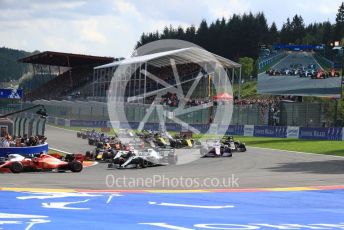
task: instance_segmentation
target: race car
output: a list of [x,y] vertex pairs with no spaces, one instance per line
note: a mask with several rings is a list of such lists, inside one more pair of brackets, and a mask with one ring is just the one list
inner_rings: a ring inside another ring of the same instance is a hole
[[86,139],[87,133],[90,131],[86,129],[82,129],[79,131],[77,131],[77,137],[80,138]]
[[339,72],[334,69],[331,69],[328,74],[328,77],[339,77],[340,76]]
[[232,153],[231,148],[227,145],[223,144],[220,140],[216,140],[210,139],[208,140],[206,140],[204,144],[203,142],[201,149],[200,147],[200,153],[201,157],[232,157]]
[[232,136],[225,136],[221,139],[221,143],[230,147],[231,151],[244,152],[246,151],[246,147],[245,143],[243,143],[238,140],[234,140],[234,137]]
[[325,71],[320,69],[320,71],[319,69],[316,73],[315,71],[315,74],[310,77],[313,79],[324,79],[328,77],[327,71],[326,73]]
[[110,144],[108,143],[106,143],[98,142],[94,152],[92,151],[86,151],[85,158],[88,160],[103,161],[107,162],[109,161],[116,155],[117,151],[116,149],[111,148]]
[[174,149],[169,149],[163,148],[165,149],[148,149],[141,151],[134,150],[132,149],[128,151],[119,151],[113,159],[113,160],[108,166],[108,168],[144,168],[152,166],[165,165],[173,165],[177,164],[178,159]]
[[50,155],[44,154],[39,154],[38,156],[28,157],[17,154],[9,154],[7,158],[0,158],[0,171],[7,172],[9,171],[13,173],[20,173],[26,171],[51,171],[55,169],[60,172],[63,171],[81,172],[83,168],[82,162],[75,160],[70,159],[67,161],[63,161],[54,157]]
[[186,148],[184,147],[190,148],[197,147],[201,146],[201,143],[197,140],[190,138],[188,138],[184,136],[179,135],[175,135],[174,138],[173,138],[169,140],[170,144],[170,147],[175,148]]

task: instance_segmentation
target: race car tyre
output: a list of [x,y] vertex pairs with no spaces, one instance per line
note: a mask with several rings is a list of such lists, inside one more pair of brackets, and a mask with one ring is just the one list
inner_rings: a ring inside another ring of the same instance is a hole
[[108,152],[103,152],[102,156],[102,160],[105,161],[108,159],[109,159],[109,155]]
[[10,171],[13,173],[18,173],[22,172],[24,168],[21,162],[13,162],[10,167]]
[[77,161],[73,161],[69,163],[69,169],[73,172],[81,172],[83,168],[83,166],[81,162]]
[[140,163],[140,167],[143,168],[147,168],[149,164],[149,162],[145,160],[142,160]]

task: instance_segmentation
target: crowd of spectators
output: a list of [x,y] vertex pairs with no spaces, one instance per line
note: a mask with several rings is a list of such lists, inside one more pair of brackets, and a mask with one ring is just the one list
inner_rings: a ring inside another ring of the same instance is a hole
[[24,135],[23,137],[19,136],[12,136],[8,134],[7,134],[3,137],[1,137],[0,142],[0,147],[5,147],[3,148],[10,147],[22,147],[35,146],[40,145],[45,143],[47,138],[44,136],[32,136],[28,137],[28,135]]
[[160,104],[169,106],[173,107],[177,107],[179,104],[179,100],[176,94],[174,93],[167,92],[166,94],[161,96],[161,99]]

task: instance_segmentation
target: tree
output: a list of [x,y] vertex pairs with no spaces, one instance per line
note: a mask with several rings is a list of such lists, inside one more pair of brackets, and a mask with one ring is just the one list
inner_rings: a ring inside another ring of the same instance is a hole
[[338,13],[336,15],[335,34],[335,40],[336,40],[340,41],[344,36],[344,1],[339,8],[338,11]]
[[242,66],[242,72],[244,80],[245,78],[248,79],[251,75],[252,77],[252,73],[254,68],[254,59],[249,57],[242,57],[244,58],[239,58],[239,62]]
[[305,31],[305,27],[304,22],[302,16],[295,15],[290,25],[291,25],[291,42],[296,44],[300,44],[302,41],[303,36],[304,38]]
[[209,31],[207,22],[205,21],[207,20],[202,20],[199,27],[197,31],[197,41],[200,46],[206,49],[207,46],[209,45],[208,40],[208,31]]
[[275,23],[276,22],[273,22],[269,29],[268,42],[269,44],[273,44],[274,42],[278,42],[279,38],[278,36],[279,34],[277,27]]

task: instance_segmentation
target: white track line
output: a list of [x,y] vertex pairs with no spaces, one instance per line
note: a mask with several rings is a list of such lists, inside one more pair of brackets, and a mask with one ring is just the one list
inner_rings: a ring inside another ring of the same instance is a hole
[[54,148],[50,147],[48,148],[54,151],[56,151],[66,154],[72,154],[72,153],[65,151]]
[[311,56],[312,58],[320,68],[322,70],[324,70],[320,64],[318,62],[314,56],[314,55]]
[[260,147],[247,146],[247,147],[252,148],[262,149],[269,150],[285,152],[303,154],[315,155],[320,156],[327,156],[332,157],[339,158],[343,159],[344,157],[344,156],[339,156],[328,154],[315,153],[303,152],[287,150],[276,149]]
[[53,125],[46,125],[51,127],[54,128],[59,129],[72,132],[77,132],[79,131],[64,128],[55,126]]

